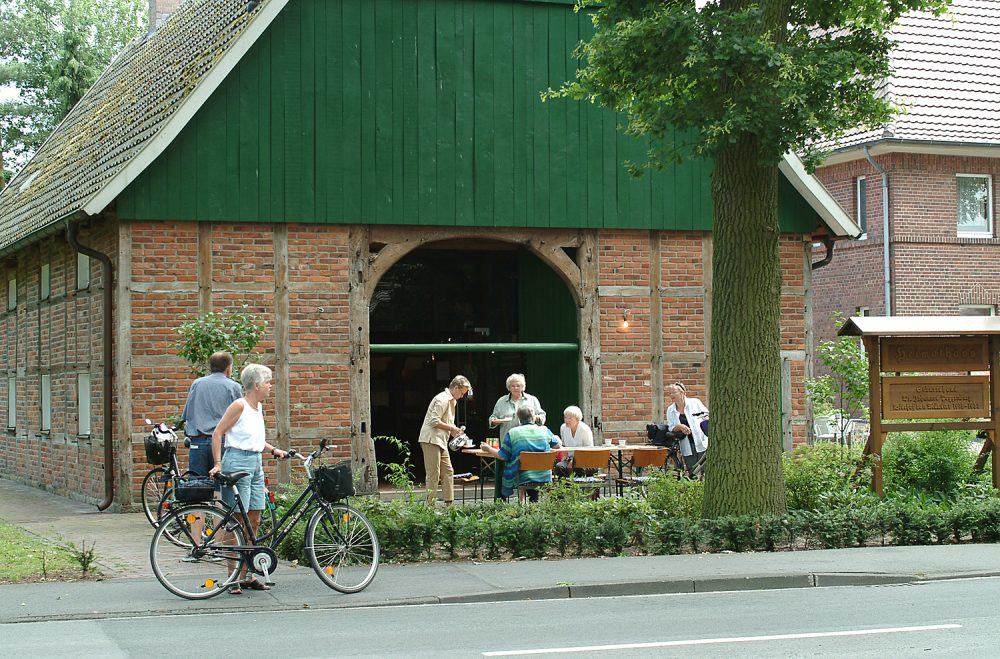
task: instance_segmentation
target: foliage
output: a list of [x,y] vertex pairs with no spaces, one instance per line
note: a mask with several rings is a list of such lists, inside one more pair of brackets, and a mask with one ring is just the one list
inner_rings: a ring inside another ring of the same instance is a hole
[[885,490],[893,496],[910,495],[924,495],[939,499],[953,499],[960,493],[964,485],[969,479],[975,459],[971,446],[972,431],[925,431],[890,433],[882,451],[882,464]]
[[[585,62],[573,80],[543,96],[587,100],[628,116],[627,133],[648,140],[647,166],[657,168],[684,158],[713,157],[713,291],[711,385],[713,435],[706,473],[705,515],[709,517],[743,513],[782,513],[786,507],[780,465],[780,287],[777,209],[778,165],[786,152],[805,152],[812,166],[819,158],[812,145],[861,126],[872,127],[888,123],[895,109],[880,90],[889,73],[890,29],[903,12],[915,9],[943,12],[948,0],[724,0],[699,4],[685,0],[581,0],[590,9],[596,33],[576,51]],[[634,174],[643,166],[631,165]]]
[[676,478],[671,475],[653,472],[651,480],[647,484],[647,497],[650,507],[654,510],[675,516],[690,519],[697,519],[702,517],[704,485],[704,481],[685,478]]
[[783,467],[788,508],[794,510],[822,510],[840,507],[847,502],[859,497],[872,496],[864,493],[859,493],[857,489],[866,490],[871,480],[869,471],[863,471],[855,476],[862,454],[860,448],[848,448],[835,443],[824,442],[810,445],[801,445],[783,456]]
[[13,162],[6,161],[9,154],[19,162],[25,161],[93,84],[115,55],[144,28],[148,7],[147,0],[3,0],[0,4],[0,86],[11,86],[17,90],[17,97],[0,102],[0,144],[4,153],[3,165],[12,169]]
[[229,352],[234,358],[233,372],[238,373],[251,358],[256,356],[254,350],[260,341],[266,329],[266,322],[257,320],[255,316],[248,311],[248,305],[244,304],[240,307],[226,312],[210,312],[188,321],[176,329],[182,338],[175,344],[179,356],[189,363],[194,374],[201,376],[209,372],[209,359],[214,352],[221,351]]
[[393,436],[376,436],[372,438],[376,446],[380,443],[387,445],[398,451],[399,457],[397,461],[389,463],[377,461],[378,468],[382,470],[384,478],[397,490],[405,492],[408,498],[412,499],[414,495],[413,467],[410,446],[405,442]]
[[[806,381],[807,393],[818,413],[831,414],[839,418],[840,422],[838,428],[840,443],[846,444],[845,431],[850,418],[869,417],[869,410],[864,404],[869,392],[868,358],[856,337],[841,336],[835,339],[821,342],[817,347],[816,354],[820,361],[831,372]],[[844,321],[842,314],[836,313],[833,320],[838,329]]]

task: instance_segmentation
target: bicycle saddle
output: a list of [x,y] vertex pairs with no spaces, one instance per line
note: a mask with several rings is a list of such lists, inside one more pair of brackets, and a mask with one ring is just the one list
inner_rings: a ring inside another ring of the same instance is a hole
[[233,485],[242,478],[249,475],[249,472],[243,471],[228,473],[229,474],[219,473],[215,479],[226,485]]

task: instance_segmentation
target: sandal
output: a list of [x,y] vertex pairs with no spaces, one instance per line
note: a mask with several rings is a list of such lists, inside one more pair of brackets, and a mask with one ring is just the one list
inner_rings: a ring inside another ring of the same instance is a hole
[[266,591],[270,590],[271,587],[263,583],[255,577],[241,582],[238,585],[249,590]]
[[236,583],[229,587],[228,591],[230,595],[242,595],[243,593],[240,583]]

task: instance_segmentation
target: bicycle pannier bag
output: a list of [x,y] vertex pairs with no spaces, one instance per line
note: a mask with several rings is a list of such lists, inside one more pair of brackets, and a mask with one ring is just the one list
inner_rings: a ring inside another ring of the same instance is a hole
[[163,441],[157,438],[153,432],[145,437],[145,449],[147,460],[150,464],[158,465],[165,464],[169,462],[174,451],[174,444],[170,441]]
[[185,479],[178,479],[176,483],[175,494],[177,501],[186,502],[205,502],[213,500],[215,489],[215,483],[214,479],[202,477],[193,477]]
[[320,467],[317,471],[316,479],[320,495],[324,500],[334,502],[355,495],[350,461],[343,461],[334,465]]

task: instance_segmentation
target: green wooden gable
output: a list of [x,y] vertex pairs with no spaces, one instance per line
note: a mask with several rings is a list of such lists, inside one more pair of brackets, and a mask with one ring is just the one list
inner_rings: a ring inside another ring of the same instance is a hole
[[[574,12],[570,2],[471,0],[292,0],[174,141],[117,199],[121,219],[152,219],[520,227],[618,228],[704,230],[711,229],[710,161],[691,161],[635,180],[621,163],[644,160],[644,144],[621,133],[622,119],[593,105],[568,101],[542,102],[538,93],[571,78],[577,65],[571,51],[593,28],[587,15]],[[782,180],[779,213],[783,230],[809,232],[817,226],[818,215]]]

